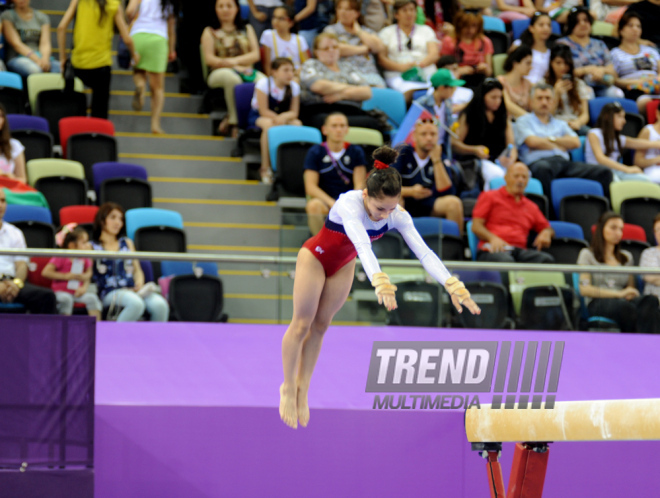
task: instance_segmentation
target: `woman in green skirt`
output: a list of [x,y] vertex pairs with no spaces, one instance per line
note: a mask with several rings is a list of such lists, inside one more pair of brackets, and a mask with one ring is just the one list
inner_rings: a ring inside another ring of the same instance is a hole
[[139,61],[134,67],[134,80],[136,89],[133,100],[133,109],[137,111],[142,110],[144,103],[144,95],[148,77],[151,94],[151,130],[155,135],[164,133],[160,121],[162,111],[164,103],[164,77],[168,62],[174,61],[176,57],[175,44],[175,28],[178,5],[178,0],[130,0],[126,12],[128,17],[133,20],[130,32],[136,51],[139,55]]

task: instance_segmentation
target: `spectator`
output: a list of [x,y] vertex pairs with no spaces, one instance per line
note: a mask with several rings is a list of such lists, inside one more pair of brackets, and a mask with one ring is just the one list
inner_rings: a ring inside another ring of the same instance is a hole
[[[452,105],[452,114],[456,117],[465,109],[474,96],[474,91],[464,86],[456,86],[451,97]],[[436,64],[439,69],[445,68],[449,70],[453,78],[457,79],[456,75],[459,67],[457,60],[454,56],[449,55],[447,56],[441,56]],[[434,89],[431,87],[428,91],[428,93],[433,93]]]
[[[638,150],[635,155],[634,163],[642,168],[645,174],[655,183],[660,183],[660,149],[647,149],[646,151]],[[656,119],[655,123],[646,125],[641,131],[639,135],[639,139],[649,140],[655,142],[660,141],[660,107],[656,109]]]
[[[363,113],[361,109],[361,102],[372,97],[371,88],[361,74],[348,63],[339,59],[339,43],[337,37],[330,33],[321,33],[314,41],[314,58],[307,60],[303,65],[301,73],[301,99],[303,115],[302,122],[313,126],[319,125],[319,121],[324,119],[326,115],[340,108],[351,114],[349,120]],[[350,125],[355,126],[375,127],[375,126],[352,121]]]
[[[583,5],[584,0],[561,0],[557,1],[547,0],[537,0],[536,3],[542,13],[549,15],[552,20],[562,24],[565,24],[572,9]],[[590,0],[594,2],[598,0]]]
[[[97,320],[101,320],[102,304],[96,293],[89,290],[89,286],[93,272],[93,264],[91,259],[85,258],[72,258],[52,257],[42,271],[43,277],[53,280],[51,286],[56,298],[58,313],[62,315],[72,315],[75,302],[85,304],[88,314]],[[91,250],[87,230],[73,223],[63,227],[56,237],[58,244],[62,249],[75,250]]]
[[272,171],[269,158],[268,131],[272,126],[285,125],[292,125],[301,126],[302,122],[298,119],[300,107],[300,85],[294,81],[294,66],[290,59],[278,57],[272,63],[271,76],[261,80],[255,85],[255,89],[251,104],[251,110],[248,120],[250,126],[256,126],[262,129],[261,139],[261,154],[262,162],[260,174],[263,182],[268,184],[272,183]]
[[[475,97],[470,103],[465,111],[459,118],[458,138],[467,145],[475,148],[476,156],[481,158],[481,173],[484,183],[484,191],[490,190],[490,180],[499,177],[503,177],[507,169],[516,162],[518,156],[512,124],[508,118],[503,99],[503,88],[501,83],[493,78],[488,78],[476,91]],[[488,151],[486,159],[483,153],[484,149]]]
[[536,10],[536,9],[532,0],[524,0],[520,1],[516,0],[493,0],[492,7],[499,11],[498,17],[508,23],[514,20],[526,20],[533,16]]
[[550,62],[550,47],[555,44],[550,42],[552,31],[551,19],[549,15],[537,11],[531,18],[529,26],[521,35],[519,39],[513,42],[510,51],[514,50],[521,45],[528,46],[532,52],[532,66],[530,71],[525,77],[530,83],[534,84],[541,81],[545,76],[548,70]]
[[585,178],[597,181],[601,184],[605,193],[609,193],[609,185],[612,180],[612,173],[610,169],[603,166],[571,161],[568,151],[581,146],[580,141],[577,135],[565,122],[552,117],[551,112],[554,105],[553,87],[546,84],[537,84],[532,87],[531,98],[531,104],[532,112],[516,120],[514,127],[515,136],[519,151],[519,157],[522,162],[528,165],[534,177],[542,183],[545,195],[550,196],[550,185],[552,180],[558,178],[572,177]]
[[295,12],[294,21],[298,25],[299,33],[306,41],[308,46],[312,46],[316,37],[328,23],[324,18],[330,15],[324,16],[326,10],[331,10],[332,6],[327,6],[320,0],[293,0],[293,4]]
[[[57,314],[55,294],[50,290],[26,282],[29,258],[22,256],[0,256],[0,300],[4,303],[16,303],[24,305],[30,313],[39,314]],[[7,249],[26,249],[26,243],[23,233],[18,228],[11,224],[3,221],[7,205],[6,200],[6,195],[3,189],[0,189],[0,247]]]
[[44,13],[30,7],[30,0],[14,0],[14,9],[5,10],[0,17],[2,21],[2,30],[7,43],[7,66],[10,71],[18,73],[24,78],[32,74],[47,72],[60,73],[60,64],[51,55],[52,50],[49,17]]
[[590,118],[588,107],[588,101],[594,98],[594,91],[581,79],[575,77],[574,72],[573,58],[570,49],[566,46],[561,44],[553,47],[551,51],[551,60],[549,69],[546,77],[542,82],[553,86],[555,99],[554,110],[554,117],[567,123],[571,129],[580,135],[585,135],[590,128],[587,124]]
[[301,69],[303,62],[309,58],[309,47],[305,38],[290,31],[294,28],[293,13],[291,8],[287,6],[275,7],[272,18],[273,28],[264,31],[260,38],[260,43],[264,50],[263,61],[263,66],[265,74],[271,76],[271,66],[274,60],[278,58],[287,58],[291,60],[293,64],[296,78],[299,78]]
[[391,11],[391,7],[393,4],[393,0],[364,0],[362,3],[361,13],[364,20],[364,25],[375,32],[379,32],[386,26],[390,24],[389,20]]
[[636,100],[641,114],[645,113],[646,104],[650,99],[649,94],[656,95],[660,93],[659,66],[660,56],[655,48],[640,43],[642,34],[640,15],[634,12],[630,12],[623,15],[619,23],[619,35],[622,43],[612,51],[613,64],[617,75],[616,84],[623,89],[626,98]]
[[[581,273],[580,278],[579,289],[587,304],[589,315],[605,317],[617,323],[622,332],[633,332],[658,333],[660,322],[658,318],[658,298],[653,295],[641,296],[635,285],[635,278],[633,274],[611,273]],[[624,222],[620,215],[613,212],[605,212],[599,220],[589,248],[582,249],[577,260],[577,265],[612,266],[633,266],[633,258],[631,253],[620,248],[620,243],[622,239]]]
[[527,46],[520,46],[508,55],[504,65],[505,75],[501,75],[497,78],[502,84],[504,89],[503,96],[507,111],[510,116],[515,119],[526,114],[530,111],[530,92],[532,84],[526,78],[530,71],[532,66],[532,50]]
[[454,31],[454,20],[458,13],[462,11],[462,7],[458,0],[425,0],[421,6],[424,10],[427,24],[429,23],[434,29],[437,37],[440,41],[444,36],[451,35]]
[[[472,212],[473,219],[472,231],[480,240],[477,252],[477,260],[495,262],[551,263],[555,260],[550,254],[540,250],[550,246],[554,232],[537,205],[525,197],[524,192],[530,177],[529,169],[523,163],[517,162],[508,168],[505,177],[506,184],[498,189],[481,193]],[[535,249],[527,249],[527,241],[532,230],[538,233],[532,244]]]
[[610,23],[616,25],[617,23],[625,12],[628,6],[640,0],[590,0],[587,4],[594,19]]
[[75,74],[87,86],[92,89],[91,116],[107,120],[109,103],[112,59],[111,55],[115,24],[134,61],[139,62],[139,56],[135,55],[134,46],[125,21],[123,8],[120,2],[107,2],[103,0],[72,0],[57,28],[57,35],[60,63],[63,69],[67,60],[67,52],[66,31],[72,20],[76,19],[73,31],[73,45],[71,60]]
[[586,7],[576,7],[571,10],[567,20],[566,29],[567,36],[561,38],[556,42],[566,44],[571,50],[575,67],[575,75],[584,79],[587,84],[593,88],[596,96],[622,97],[623,93],[620,89],[613,85],[616,75],[609,50],[604,42],[590,36],[593,18]]
[[642,21],[642,37],[647,43],[650,42],[656,46],[660,46],[660,29],[657,28],[660,26],[660,0],[641,0],[643,1],[634,2],[627,8],[626,13],[635,13],[639,15]]
[[209,26],[203,32],[201,42],[206,63],[212,70],[208,77],[208,87],[213,88],[223,88],[228,114],[220,123],[218,131],[221,135],[229,135],[236,139],[238,132],[238,119],[234,94],[234,88],[244,81],[256,81],[265,76],[254,69],[253,65],[260,60],[259,44],[254,30],[251,25],[246,25],[240,15],[240,7],[237,0],[216,0],[216,15],[220,22],[220,28],[216,30]]
[[[158,292],[140,293],[145,284],[144,275],[138,260],[118,260],[100,257],[96,261],[94,268],[94,280],[98,286],[99,295],[104,306],[111,308],[107,316],[112,317],[118,308],[123,308],[117,316],[116,321],[137,321],[147,310],[151,321],[166,322],[169,316],[169,304]],[[108,202],[99,207],[94,223],[92,246],[94,250],[103,251],[124,251],[129,252],[136,251],[133,242],[125,236],[124,211],[118,204]]]
[[24,185],[27,184],[26,165],[24,152],[25,148],[19,141],[11,137],[9,125],[6,116],[6,109],[0,102],[0,184],[9,188],[13,188],[16,181],[20,182]]
[[396,0],[394,4],[394,16],[397,23],[384,28],[379,32],[379,37],[386,48],[379,53],[379,62],[384,71],[385,79],[389,87],[404,93],[407,102],[411,102],[413,93],[417,90],[429,88],[429,80],[436,70],[435,64],[438,58],[438,41],[432,28],[428,26],[415,24],[417,12],[417,5],[415,0]]
[[337,23],[326,27],[323,32],[335,34],[339,40],[340,58],[351,65],[354,71],[359,72],[370,86],[384,88],[386,84],[379,72],[373,54],[378,54],[384,49],[384,45],[376,33],[369,28],[361,26],[359,22],[360,12],[359,0],[339,0],[336,5],[336,11]]
[[[639,266],[647,268],[660,268],[660,214],[657,214],[653,220],[653,229],[656,241],[656,245],[648,248],[642,252]],[[660,298],[660,275],[656,274],[642,275],[645,284],[644,289],[644,295],[653,295]]]
[[320,231],[323,226],[325,217],[341,194],[350,190],[366,188],[366,158],[361,146],[346,143],[345,138],[349,130],[347,117],[341,113],[332,113],[326,117],[321,131],[326,137],[326,141],[319,145],[314,145],[307,153],[304,164],[304,182],[306,194],[308,198],[306,208],[310,230],[314,236]]
[[160,119],[164,103],[164,77],[168,62],[176,61],[176,40],[175,36],[176,18],[178,11],[178,2],[174,0],[130,0],[126,12],[129,19],[133,19],[130,32],[135,46],[135,50],[139,55],[139,62],[135,65],[133,77],[136,89],[133,101],[133,109],[141,112],[144,101],[144,93],[148,77],[151,94],[151,132],[155,134],[163,134]]
[[402,199],[405,208],[412,217],[423,217],[432,216],[446,218],[456,223],[462,234],[464,221],[462,201],[456,195],[457,191],[452,180],[453,171],[445,166],[442,160],[442,148],[438,141],[438,126],[435,119],[417,121],[414,131],[414,146],[406,145],[401,149],[396,161],[392,166],[398,170],[402,178]]
[[480,14],[465,11],[458,15],[455,21],[455,36],[445,36],[442,45],[441,55],[454,55],[457,59],[460,66],[456,76],[465,80],[467,87],[473,89],[479,86],[487,76],[492,75],[492,57],[494,50],[491,40],[483,33],[483,19]]
[[271,28],[272,19],[274,15],[274,10],[284,5],[281,0],[247,0],[250,12],[248,20],[248,24],[253,27],[257,39],[261,38],[263,32],[267,29]]
[[660,141],[652,141],[625,136],[621,132],[626,122],[625,112],[620,103],[615,101],[607,104],[603,107],[599,116],[596,127],[589,131],[585,147],[585,162],[592,164],[599,164],[611,168],[616,180],[652,181],[643,172],[642,168],[638,166],[628,166],[623,163],[623,149],[647,150],[660,148]]

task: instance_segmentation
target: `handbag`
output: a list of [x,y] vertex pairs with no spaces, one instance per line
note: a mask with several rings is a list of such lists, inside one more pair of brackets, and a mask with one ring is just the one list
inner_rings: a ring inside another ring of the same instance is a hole
[[129,69],[131,62],[131,56],[127,46],[120,36],[117,49],[117,62],[118,66],[122,69]]

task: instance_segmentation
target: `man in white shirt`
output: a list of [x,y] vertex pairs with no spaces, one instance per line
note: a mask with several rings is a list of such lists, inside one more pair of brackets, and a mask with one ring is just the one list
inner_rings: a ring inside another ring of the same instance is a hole
[[[0,300],[4,303],[16,303],[24,305],[33,314],[56,314],[56,299],[52,290],[33,285],[26,282],[29,258],[21,256],[6,256],[0,255]],[[2,220],[6,210],[6,193],[0,188],[0,247],[22,249],[26,248],[25,238],[18,228]]]

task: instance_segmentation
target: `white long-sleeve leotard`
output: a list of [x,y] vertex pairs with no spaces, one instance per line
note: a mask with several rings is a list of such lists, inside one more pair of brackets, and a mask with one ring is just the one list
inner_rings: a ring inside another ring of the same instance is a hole
[[439,258],[427,245],[417,231],[408,212],[399,206],[384,220],[374,221],[369,218],[365,208],[361,190],[353,190],[340,195],[338,199],[329,212],[327,225],[342,225],[347,236],[353,244],[357,252],[366,274],[371,282],[374,274],[381,271],[378,261],[372,250],[370,237],[382,234],[395,228],[403,237],[407,244],[422,264],[425,270],[436,280],[443,285],[451,275]]

